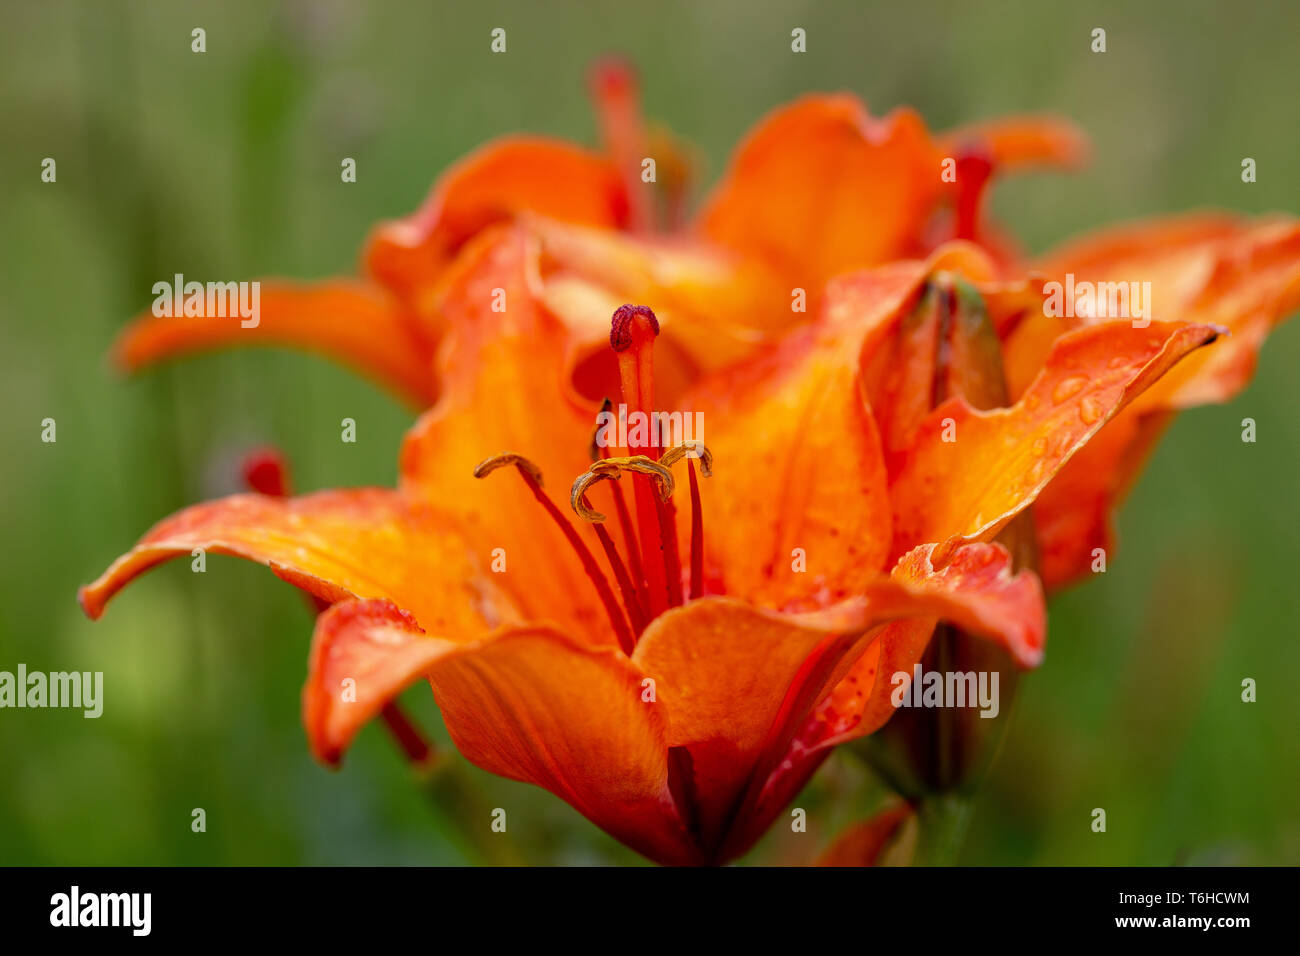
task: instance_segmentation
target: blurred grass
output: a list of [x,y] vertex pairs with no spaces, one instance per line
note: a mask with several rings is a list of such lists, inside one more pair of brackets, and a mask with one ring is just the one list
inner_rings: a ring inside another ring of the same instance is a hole
[[[105,716],[93,722],[67,710],[0,712],[0,863],[460,863],[456,822],[434,816],[381,731],[365,730],[341,775],[328,775],[308,759],[297,711],[311,622],[296,594],[260,569],[216,557],[200,581],[180,562],[150,574],[93,626],[75,608],[74,592],[164,513],[233,488],[236,453],[264,440],[287,451],[300,489],[393,481],[397,443],[412,417],[376,388],[314,358],[283,352],[238,352],[185,361],[124,383],[109,373],[102,359],[116,329],[150,302],[150,285],[165,276],[323,276],[348,272],[369,226],[415,208],[440,168],[489,137],[522,129],[594,141],[582,76],[592,57],[622,51],[641,67],[647,111],[699,145],[712,182],[734,141],[766,110],[807,90],[852,89],[877,112],[911,103],[937,128],[1010,111],[1060,111],[1094,136],[1095,163],[1077,177],[1037,176],[1002,185],[995,210],[1032,249],[1113,220],[1206,206],[1295,212],[1300,169],[1295,4],[1113,3],[1078,9],[1033,3],[866,5],[857,3],[467,4],[305,2],[75,3],[3,3],[0,247],[6,265],[0,303],[3,553],[0,557],[0,668],[105,670]],[[1300,545],[1294,473],[1300,452],[1293,369],[1300,363],[1300,328],[1290,326],[1269,340],[1254,385],[1231,405],[1188,413],[1172,429],[1121,517],[1122,548],[1108,572],[1055,603],[1047,665],[1024,685],[1008,743],[977,811],[966,863],[1300,862],[1300,699],[1288,682],[1300,669],[1298,594],[1290,579]],[[510,829],[530,860],[581,863],[635,859],[551,796],[471,770],[490,807],[509,807]],[[810,809],[810,834],[774,833],[753,859],[805,861],[879,793],[850,759],[835,758],[800,804]],[[438,723],[428,692],[416,687],[407,704],[429,727]],[[486,39],[492,26],[508,28],[509,54],[491,57]],[[358,183],[339,183],[341,157],[357,157]],[[1241,678],[1259,681],[1259,703],[1239,703]],[[788,52],[792,27],[808,30],[808,54]],[[1088,52],[1092,27],[1108,29],[1108,53]],[[358,443],[338,442],[339,420],[357,419]],[[1240,159],[1257,158],[1259,182],[1240,183]],[[1241,418],[1259,422],[1258,444],[1239,442]],[[38,180],[43,157],[57,158],[58,184]],[[58,420],[58,443],[39,442],[42,418]],[[207,54],[190,53],[192,27],[207,29]],[[1096,806],[1109,812],[1104,837],[1088,829]],[[190,832],[191,808],[206,808],[207,833]]]

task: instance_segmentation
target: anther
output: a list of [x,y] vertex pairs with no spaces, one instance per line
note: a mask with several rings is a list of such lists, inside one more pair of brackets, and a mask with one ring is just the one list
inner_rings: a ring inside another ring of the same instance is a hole
[[711,478],[713,458],[711,451],[700,440],[689,440],[666,451],[660,458],[660,464],[669,468],[684,457],[699,461],[702,475]]
[[521,455],[514,453],[502,453],[495,456],[490,457],[481,462],[474,468],[473,475],[477,478],[483,478],[499,468],[513,465],[533,480],[539,488],[543,486],[543,479],[541,471],[532,461]]
[[595,511],[583,502],[583,495],[592,484],[605,478],[616,479],[623,470],[647,475],[655,479],[661,501],[668,501],[676,488],[672,474],[667,467],[643,455],[602,459],[593,463],[590,469],[577,477],[572,484],[570,503],[575,513],[589,522],[603,523],[607,516]]

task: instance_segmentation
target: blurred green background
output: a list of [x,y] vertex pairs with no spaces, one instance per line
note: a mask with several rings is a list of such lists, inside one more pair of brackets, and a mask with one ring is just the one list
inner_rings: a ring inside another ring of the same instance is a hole
[[[397,444],[413,416],[372,385],[311,356],[248,350],[188,360],[122,382],[105,368],[105,350],[126,318],[150,305],[152,283],[172,275],[232,278],[349,274],[370,224],[414,209],[440,169],[487,138],[521,129],[596,142],[582,74],[597,54],[624,52],[641,68],[647,112],[699,145],[711,183],[735,140],[765,111],[805,91],[846,89],[862,95],[875,113],[912,103],[936,129],[1011,111],[1054,111],[1077,120],[1094,138],[1095,163],[1082,175],[1021,178],[1000,186],[994,208],[1032,250],[1109,221],[1205,206],[1296,212],[1300,174],[1296,4],[1185,2],[1074,6],[1016,3],[591,3],[61,2],[2,4],[0,384],[0,538],[0,669],[104,670],[106,707],[98,721],[62,710],[0,712],[0,864],[467,863],[477,859],[463,838],[467,823],[434,811],[382,730],[364,730],[342,773],[328,774],[309,759],[297,712],[311,623],[299,595],[259,567],[215,557],[201,579],[178,561],[137,582],[93,625],[77,609],[74,592],[164,514],[236,487],[235,461],[250,445],[270,441],[287,451],[299,489],[393,482]],[[1295,476],[1300,457],[1300,323],[1269,340],[1252,387],[1229,406],[1198,410],[1178,420],[1123,512],[1112,569],[1054,603],[1047,664],[1023,684],[1008,741],[978,805],[963,863],[1300,863],[1300,590],[1293,581],[1300,542]],[[468,770],[485,806],[509,808],[511,838],[529,863],[635,860],[549,794]],[[837,754],[798,804],[809,809],[809,833],[769,835],[750,860],[804,862],[881,796],[855,757]],[[404,703],[428,727],[438,725],[430,693],[416,687]],[[509,54],[489,55],[489,30],[507,27]],[[340,157],[357,157],[358,183],[340,183]],[[356,445],[338,441],[343,416],[360,423]],[[789,52],[792,27],[808,30],[808,54]],[[1258,704],[1240,703],[1242,677],[1258,680]],[[1240,182],[1241,157],[1258,160],[1258,183]],[[1090,53],[1089,32],[1107,28],[1108,53]],[[58,183],[40,183],[40,161],[57,158]],[[190,53],[190,29],[207,29],[207,53]],[[1090,832],[1091,808],[1107,809],[1108,833]],[[1258,444],[1240,442],[1240,420],[1258,421]],[[40,442],[42,418],[57,419],[58,443]],[[207,833],[190,832],[193,807],[207,810]]]

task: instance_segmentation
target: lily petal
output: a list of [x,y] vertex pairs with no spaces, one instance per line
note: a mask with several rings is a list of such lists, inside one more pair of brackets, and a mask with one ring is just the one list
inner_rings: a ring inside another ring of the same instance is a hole
[[[702,414],[716,475],[700,485],[708,522],[705,559],[711,570],[707,577],[724,579],[727,592],[773,608],[828,603],[855,593],[885,567],[891,522],[883,455],[875,421],[864,402],[859,383],[860,355],[874,336],[883,334],[924,277],[923,263],[906,263],[870,271],[832,284],[821,319],[811,327],[788,336],[777,348],[723,376],[709,380],[682,402],[685,408]],[[792,570],[792,555],[795,548],[803,549],[807,571]]]
[[111,358],[117,366],[131,373],[161,360],[218,348],[261,345],[298,347],[319,352],[360,370],[421,408],[433,401],[437,390],[432,364],[433,344],[410,315],[384,290],[366,283],[341,280],[303,284],[268,279],[260,284],[258,325],[245,328],[239,315],[225,317],[159,316],[146,312],[132,321],[115,342]]
[[[479,237],[459,257],[448,278],[441,309],[448,323],[440,360],[444,395],[409,431],[400,454],[401,485],[410,495],[430,500],[456,516],[486,565],[497,547],[506,550],[506,572],[494,576],[515,599],[526,620],[549,620],[598,644],[615,641],[606,614],[571,547],[526,486],[510,473],[475,479],[474,465],[506,451],[525,455],[540,468],[552,499],[563,503],[570,482],[589,467],[588,451],[596,407],[584,412],[571,404],[563,381],[566,343],[565,329],[539,306],[535,245],[521,229],[502,228]],[[595,535],[581,522],[577,531],[598,551]]]
[[759,264],[699,242],[676,239],[648,239],[529,216],[525,221],[542,242],[546,303],[571,330],[574,352],[570,365],[578,365],[599,356],[614,364],[608,346],[610,303],[652,302],[661,325],[661,344],[683,351],[693,371],[713,371],[747,356],[772,335],[804,317],[791,311],[789,286]]
[[278,576],[328,603],[358,597],[386,598],[413,612],[426,628],[437,633],[470,637],[481,633],[495,615],[509,616],[509,606],[500,595],[474,583],[481,580],[460,542],[428,507],[389,489],[362,489],[320,492],[290,499],[247,493],[196,505],[165,519],[148,532],[132,550],[115,561],[99,579],[79,591],[83,611],[93,619],[101,615],[108,600],[138,575],[169,559],[188,556],[198,547],[208,554],[230,555],[265,564]]
[[[1096,548],[1112,551],[1111,517],[1175,409],[1230,399],[1250,380],[1262,341],[1277,323],[1300,307],[1300,222],[1280,217],[1252,220],[1225,214],[1196,214],[1122,226],[1076,241],[1049,255],[1039,266],[1053,276],[1073,274],[1078,281],[1152,282],[1149,305],[1156,316],[1214,323],[1233,332],[1214,347],[1188,357],[1111,422],[1077,457],[1068,462],[1040,497],[1033,515],[1039,531],[1043,578],[1050,589],[1058,589],[1090,571]],[[1013,330],[1006,340],[1008,382],[1013,395],[1021,392],[1062,328],[1062,321],[1039,313]],[[1095,321],[1082,316],[1074,321],[1080,325]]]
[[408,217],[380,226],[369,241],[364,257],[368,273],[409,300],[432,287],[457,251],[478,232],[527,211],[564,221],[608,228],[622,228],[628,217],[627,197],[615,165],[599,155],[567,143],[546,138],[521,136],[499,139],[468,155],[442,175],[421,207]]
[[841,94],[806,96],[766,117],[740,146],[725,177],[709,199],[697,225],[704,237],[765,263],[816,297],[826,280],[842,272],[920,253],[923,227],[940,195],[939,156],[918,114],[902,108],[881,119],[870,117],[857,97]]
[[[787,694],[814,651],[834,632],[826,628],[804,627],[777,612],[766,611],[732,598],[704,598],[662,614],[646,628],[632,658],[655,683],[656,695],[669,704],[668,746],[688,748],[700,818],[696,823],[705,848],[717,848],[731,822],[731,816]],[[828,646],[826,655],[832,668],[855,646],[863,628]],[[819,676],[823,683],[831,679],[824,673]]]
[[302,719],[313,755],[324,764],[337,765],[357,732],[399,694],[426,673],[434,662],[456,643],[429,639],[414,617],[386,600],[347,600],[333,605],[317,618],[302,698]]
[[1200,214],[1123,225],[1086,237],[1049,254],[1037,267],[1053,277],[1072,273],[1078,281],[1151,282],[1149,309],[1157,320],[1220,325],[1233,334],[1214,349],[1189,358],[1137,403],[1141,409],[1180,408],[1229,399],[1244,387],[1253,373],[1258,350],[1270,329],[1300,308],[1300,220],[1278,216],[1253,219],[1223,214]]
[[555,793],[608,833],[652,859],[669,865],[700,862],[676,809],[669,782],[666,703],[645,699],[644,674],[616,649],[592,647],[545,626],[509,628],[474,644],[454,646],[430,670],[429,679],[456,748],[469,760],[492,773],[531,783]]
[[1013,407],[977,412],[958,396],[942,404],[925,419],[892,486],[895,513],[894,548],[900,554],[922,541],[958,542],[990,537],[1033,501],[1060,468],[1120,410],[1188,353],[1214,340],[1220,332],[1212,326],[1179,326],[1154,323],[1145,328],[1114,322],[1080,329],[1062,336],[1052,348],[1043,370]]

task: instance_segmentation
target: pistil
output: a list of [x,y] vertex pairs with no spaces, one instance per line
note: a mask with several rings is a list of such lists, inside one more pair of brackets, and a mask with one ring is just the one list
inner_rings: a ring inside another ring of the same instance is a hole
[[[645,306],[625,305],[615,311],[611,324],[610,344],[617,356],[623,404],[631,413],[640,412],[650,431],[645,445],[633,444],[633,437],[629,436],[628,454],[634,456],[640,454],[653,460],[659,458],[659,449],[655,441],[653,343],[660,329],[654,311]],[[649,477],[634,474],[633,483],[639,543],[646,582],[649,614],[652,618],[681,602],[679,560],[676,553],[675,530],[665,517]],[[675,581],[670,581],[673,567],[677,568]]]
[[645,131],[639,105],[637,80],[631,68],[624,62],[611,58],[598,63],[590,74],[590,84],[606,149],[612,158],[623,180],[628,203],[628,225],[633,232],[650,232],[654,226],[651,194],[641,180],[641,162],[647,151]]

